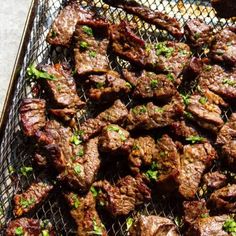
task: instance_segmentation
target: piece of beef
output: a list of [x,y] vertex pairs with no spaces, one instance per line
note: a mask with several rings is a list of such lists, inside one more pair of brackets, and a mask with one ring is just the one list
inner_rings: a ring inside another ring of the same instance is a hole
[[18,217],[19,217],[33,210],[46,199],[49,194],[49,193],[53,188],[53,186],[52,185],[41,182],[37,183],[33,183],[25,192],[18,194],[15,195],[13,199],[14,204],[14,208],[13,211],[15,216]]
[[218,17],[228,18],[236,16],[236,5],[234,0],[211,0],[211,5],[212,3],[213,8],[215,8]]
[[166,75],[159,74],[159,75],[156,74],[152,72],[148,72],[144,70],[138,73],[130,72],[127,70],[123,70],[123,74],[124,74],[126,80],[130,82],[135,87],[133,95],[138,98],[152,98],[158,100],[167,100],[171,98],[172,96],[176,94],[176,90],[174,84],[168,79]]
[[205,143],[201,144],[185,145],[183,148],[183,154],[181,155],[180,164],[180,173],[179,178],[178,178],[180,183],[179,190],[180,195],[187,199],[189,198],[193,198],[195,195],[198,189],[199,183],[200,185],[201,178],[205,170],[211,166],[213,161],[216,157],[217,156],[216,152],[210,143]]
[[45,108],[46,104],[45,100],[41,99],[37,99],[27,98],[22,100],[19,110],[19,116],[20,124],[22,128],[23,132],[26,136],[30,137],[34,136],[37,131],[44,127],[46,123],[46,119]]
[[74,108],[65,108],[61,109],[50,109],[48,110],[50,114],[51,114],[56,117],[57,117],[61,120],[67,122],[67,121],[71,121],[76,113],[76,109]]
[[236,136],[236,113],[232,113],[229,119],[221,129],[218,134],[217,138],[216,143],[221,146],[221,150],[223,155],[225,158],[225,162],[229,168],[235,170],[236,158],[236,150],[235,146],[236,142],[235,138]]
[[184,218],[185,223],[189,226],[193,224],[200,218],[210,217],[209,216],[209,211],[206,206],[206,201],[203,199],[199,199],[201,200],[189,201],[185,201],[183,202]]
[[70,1],[70,3],[60,11],[58,15],[54,21],[48,33],[46,40],[49,43],[53,45],[57,45],[69,47],[71,42],[71,40],[75,30],[77,22],[81,20],[91,19],[93,15],[91,12],[86,11],[80,7],[78,3],[75,1]]
[[107,55],[107,48],[109,43],[108,36],[108,23],[101,20],[95,21],[88,21],[77,24],[75,34],[76,44],[74,50],[74,55],[76,72],[80,75],[95,73],[101,72],[105,72],[109,70],[109,61]]
[[53,229],[52,225],[48,220],[44,220],[44,221],[36,219],[28,218],[18,218],[18,219],[10,221],[8,224],[6,231],[6,236],[17,236],[15,235],[34,236],[44,235],[51,236],[55,236],[56,234]]
[[119,99],[114,102],[112,106],[104,111],[97,115],[96,118],[91,118],[87,120],[82,124],[80,128],[81,138],[85,141],[99,133],[102,129],[104,127],[109,124],[118,124],[122,122],[127,117],[128,113],[128,111],[125,105],[124,105]]
[[99,149],[100,151],[112,154],[113,153],[117,153],[121,154],[124,147],[124,149],[126,149],[125,144],[126,146],[126,142],[130,135],[128,131],[117,125],[111,124],[109,125],[104,127],[100,136],[99,137]]
[[216,172],[212,172],[206,173],[203,177],[203,183],[206,184],[207,187],[211,189],[218,189],[226,185],[227,181],[227,177],[223,174],[218,171],[214,171]]
[[231,234],[229,234],[225,231],[224,231],[223,227],[226,221],[230,219],[230,217],[226,215],[221,215],[219,216],[215,216],[203,218],[199,218],[185,234],[187,236],[228,236]]
[[111,45],[112,49],[116,54],[124,59],[129,61],[139,66],[152,70],[156,72],[162,72],[174,76],[174,79],[180,75],[188,61],[191,53],[188,45],[183,43],[179,43],[171,41],[160,42],[156,44],[145,44],[145,42],[132,32],[131,27],[126,22],[122,21],[119,25],[112,25],[110,28],[110,33]]
[[202,127],[210,130],[214,132],[216,132],[222,127],[224,123],[221,117],[221,109],[215,104],[204,96],[202,96],[198,94],[193,94],[195,95],[190,96],[186,103],[187,103],[186,112],[190,112],[192,119]]
[[197,18],[195,19],[188,20],[184,28],[185,30],[185,34],[187,38],[187,39],[193,47],[200,48],[204,46],[208,46],[211,42],[213,38],[213,28],[209,25],[206,24],[200,19]]
[[191,81],[195,79],[199,75],[203,68],[203,62],[201,58],[196,57],[192,57],[189,61],[185,68],[183,72],[183,79],[187,81]]
[[90,75],[89,78],[88,83],[91,84],[91,88],[89,90],[89,97],[93,100],[102,101],[100,100],[105,100],[110,101],[115,99],[119,96],[121,96],[125,94],[127,94],[131,91],[132,87],[129,83],[122,79],[118,72],[114,71],[108,71],[107,73],[100,75]]
[[210,56],[214,61],[219,62],[223,62],[229,65],[234,66],[236,65],[236,27],[230,27],[228,28],[224,28],[223,30],[216,34],[216,35],[212,44],[210,52]]
[[60,173],[58,178],[63,182],[70,186],[70,187],[75,189],[84,191],[88,190],[95,179],[100,166],[100,156],[98,150],[98,138],[93,138],[95,139],[91,139],[82,147],[81,148],[77,154],[78,156],[72,162],[68,163],[63,163],[64,170]]
[[117,216],[126,215],[130,212],[135,209],[135,206],[142,204],[147,200],[151,200],[151,191],[146,184],[145,184],[140,176],[137,176],[134,178],[130,176],[126,176],[118,181],[116,185],[112,185],[106,180],[95,182],[93,186],[97,189],[99,189],[97,199],[100,204],[113,216]]
[[174,37],[179,38],[183,36],[183,34],[180,23],[174,18],[167,15],[166,13],[158,11],[154,11],[147,7],[143,5],[142,5],[134,0],[104,0],[104,2],[112,6],[121,8],[128,13],[131,14],[138,16],[141,19],[149,23],[154,25],[158,28],[166,30],[168,32],[174,36]]
[[145,105],[139,105],[131,109],[130,110],[126,121],[128,130],[139,129],[151,130],[149,129],[164,127],[170,125],[180,118],[183,114],[184,109],[184,105],[181,97],[177,94],[176,96],[173,96],[170,102],[162,107],[157,106],[150,102]]
[[220,211],[228,213],[235,213],[236,211],[236,185],[234,184],[219,189],[213,192],[210,197],[209,201],[209,205],[211,206],[213,210],[218,211]]
[[236,98],[236,69],[229,70],[227,71],[225,70],[221,67],[217,65],[212,65],[214,66],[205,66],[198,78],[199,82],[198,85],[201,89],[205,89],[206,88],[225,99],[231,100]]
[[165,217],[162,217],[154,215],[144,216],[146,215],[140,215],[137,220],[136,219],[129,230],[129,235],[132,236],[178,236],[180,235],[175,224],[169,219]]
[[38,66],[41,71],[46,73],[53,77],[51,78],[53,79],[41,79],[43,86],[47,92],[47,96],[49,100],[54,108],[75,108],[84,106],[86,104],[82,101],[81,101],[77,93],[76,86],[75,82],[71,74],[71,71],[64,68],[62,64],[55,64],[53,65],[40,65]]
[[156,147],[157,153],[153,160],[155,164],[156,162],[157,168],[157,174],[156,185],[159,191],[164,192],[171,192],[175,190],[179,185],[179,181],[178,179],[180,171],[180,156],[176,145],[173,141],[169,136],[165,134],[157,141]]
[[157,153],[155,141],[152,137],[148,136],[143,136],[145,137],[140,137],[136,139],[134,139],[132,148],[130,153],[128,157],[129,166],[132,172],[132,173],[137,174],[141,172],[140,168],[144,166],[151,166],[152,163],[154,158]]
[[83,197],[82,197],[75,193],[71,192],[69,193],[64,194],[64,195],[68,204],[70,209],[70,213],[75,222],[77,226],[77,233],[76,235],[84,236],[91,235],[97,235],[106,236],[108,235],[104,225],[103,225],[99,216],[96,210],[96,202],[91,192],[89,192]]

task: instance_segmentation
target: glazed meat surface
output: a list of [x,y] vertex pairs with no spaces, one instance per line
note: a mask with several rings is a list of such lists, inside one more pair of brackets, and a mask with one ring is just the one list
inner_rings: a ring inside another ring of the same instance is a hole
[[119,99],[114,102],[112,106],[99,114],[94,118],[91,118],[87,120],[82,124],[80,129],[81,137],[84,141],[85,141],[99,133],[102,129],[104,127],[109,124],[118,124],[122,122],[127,116],[128,115],[128,111],[125,105],[124,105]]
[[209,200],[209,204],[210,204],[213,210],[218,211],[229,213],[235,213],[236,211],[236,186],[234,183],[233,185],[229,185],[220,189],[219,189],[212,193]]
[[110,101],[115,99],[119,96],[126,94],[128,94],[131,90],[132,86],[127,82],[123,79],[121,77],[118,72],[114,71],[108,71],[107,73],[100,75],[90,75],[89,78],[88,83],[91,84],[91,88],[89,90],[89,96],[92,100],[101,101],[101,100]]
[[110,153],[110,154],[115,153],[122,152],[122,149],[125,149],[126,142],[130,135],[128,131],[117,125],[111,124],[103,128],[101,135],[99,137],[99,150],[103,152]]
[[37,219],[27,218],[18,218],[18,219],[11,221],[10,222],[7,227],[6,232],[6,236],[26,235],[33,236],[46,235],[50,236],[54,236],[56,235],[50,222],[46,221],[48,220],[42,221]]
[[230,234],[223,230],[223,225],[224,225],[226,221],[230,219],[230,217],[226,215],[222,215],[218,216],[215,216],[203,218],[199,218],[191,228],[187,231],[185,235],[188,236],[210,236],[208,235],[217,236],[229,236]]
[[187,39],[192,46],[195,47],[200,48],[198,47],[206,46],[210,44],[213,38],[213,28],[210,26],[206,24],[201,20],[196,18],[197,19],[192,19],[188,21],[187,22],[185,26],[185,34],[187,38]]
[[75,82],[72,76],[70,71],[64,68],[62,64],[56,64],[52,65],[39,65],[40,70],[52,76],[52,79],[41,79],[41,81],[45,89],[48,93],[47,96],[51,104],[56,108],[73,108],[80,107],[84,106],[85,102],[81,101],[77,93],[76,86]]
[[205,170],[212,165],[213,160],[216,158],[216,152],[212,146],[208,143],[203,143],[205,144],[201,144],[185,145],[183,148],[183,154],[181,155],[180,162],[180,168],[179,183],[180,181],[179,191],[180,195],[187,199],[192,198],[194,198],[201,180],[201,178]]
[[183,43],[178,43],[171,41],[160,42],[156,44],[145,44],[145,42],[132,32],[131,27],[127,23],[123,21],[118,25],[112,25],[110,28],[110,33],[111,45],[112,49],[116,54],[124,59],[129,61],[141,67],[150,69],[156,72],[163,72],[167,74],[170,73],[176,78],[180,75],[188,61],[190,56],[190,49],[188,45]]
[[227,177],[223,174],[218,171],[214,171],[216,172],[212,172],[206,173],[203,177],[203,183],[205,183],[208,188],[213,189],[218,189],[226,185],[227,181]]
[[162,107],[157,106],[150,102],[145,105],[139,105],[131,109],[130,110],[127,119],[127,129],[129,130],[138,129],[151,130],[149,129],[164,127],[170,125],[180,118],[183,114],[184,107],[182,99],[178,95],[171,98],[173,99],[167,104]]
[[80,8],[79,4],[75,1],[70,1],[70,3],[60,11],[53,23],[46,38],[47,42],[53,45],[57,45],[69,47],[70,46],[72,37],[76,27],[77,21],[82,20],[91,19],[93,15],[91,12],[88,12],[81,8]]
[[219,62],[223,62],[229,65],[234,66],[235,66],[236,62],[236,27],[232,27],[228,28],[225,28],[215,36],[214,40],[211,47],[210,56],[214,61]]
[[72,192],[64,194],[64,195],[68,204],[70,208],[70,213],[75,222],[77,226],[77,233],[76,235],[84,236],[91,235],[99,235],[106,236],[108,235],[104,225],[103,225],[99,216],[96,210],[96,204],[95,199],[90,191],[83,197],[81,197],[77,194]]
[[215,9],[217,13],[217,16],[225,18],[235,17],[236,15],[236,8],[235,1],[233,0],[211,0],[211,3],[212,5]]
[[46,117],[45,110],[46,104],[45,100],[41,99],[33,99],[29,98],[27,99],[23,99],[20,106],[19,111],[19,116],[20,124],[24,134],[25,135],[29,137],[34,136],[36,132],[45,126],[46,122]]
[[92,21],[82,22],[76,26],[75,34],[76,44],[74,50],[74,55],[76,72],[80,75],[95,73],[102,72],[106,72],[109,68],[109,61],[107,55],[107,49],[109,42],[108,37],[107,39],[108,33],[108,24],[100,20],[96,21]]
[[187,103],[186,111],[190,113],[193,120],[198,123],[198,125],[206,129],[208,129],[214,132],[216,132],[222,127],[224,123],[221,117],[221,109],[215,104],[209,100],[204,96],[203,96],[196,94],[197,95],[192,95],[189,99]]
[[236,86],[235,88],[236,82],[236,69],[233,69],[229,71],[226,71],[221,67],[217,65],[212,65],[214,66],[205,66],[205,68],[199,76],[198,78],[199,82],[198,84],[200,88],[204,89],[206,88],[213,92],[214,93],[220,96],[224,99],[235,99],[236,97]]
[[170,219],[163,217],[151,215],[147,216],[143,215],[140,215],[138,219],[134,222],[129,231],[129,235],[132,236],[162,236],[166,235],[171,236],[177,236],[181,234],[179,234],[176,226]]
[[24,192],[20,194],[16,194],[13,199],[14,204],[14,208],[13,211],[15,216],[18,217],[19,217],[33,210],[46,199],[50,191],[52,190],[53,186],[42,182],[38,182],[40,183],[34,183]]
[[133,95],[138,98],[144,98],[144,99],[148,98],[152,98],[158,101],[161,100],[167,100],[173,96],[177,92],[173,83],[168,79],[166,75],[158,75],[152,72],[148,72],[144,70],[138,75],[136,75],[137,73],[132,72],[134,73],[127,71],[129,70],[123,70],[124,75],[126,80],[130,82],[135,87]]
[[141,19],[151,24],[153,24],[159,28],[167,31],[171,34],[177,38],[180,38],[183,34],[181,27],[179,23],[175,18],[171,17],[164,13],[159,11],[154,11],[140,4],[134,0],[104,0],[104,2],[112,6],[121,8],[128,13],[133,14],[137,16]]
[[194,224],[199,218],[204,218],[209,216],[209,211],[206,206],[206,201],[203,199],[199,200],[193,201],[185,201],[183,202],[184,218],[185,223],[189,226]]
[[134,178],[130,176],[125,177],[120,179],[115,185],[111,185],[107,180],[95,182],[93,185],[96,189],[99,189],[97,199],[100,204],[104,206],[107,211],[113,216],[117,216],[126,215],[135,209],[135,206],[142,204],[151,198],[151,191],[146,184],[145,184],[140,176],[137,176]]

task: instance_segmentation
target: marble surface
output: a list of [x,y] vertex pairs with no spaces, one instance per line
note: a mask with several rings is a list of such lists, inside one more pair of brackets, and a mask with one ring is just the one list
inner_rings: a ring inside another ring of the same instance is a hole
[[30,6],[31,0],[9,0],[5,1],[1,1],[0,6],[0,66],[0,114],[1,114],[6,94],[9,84],[9,82],[15,61],[20,42],[28,12]]

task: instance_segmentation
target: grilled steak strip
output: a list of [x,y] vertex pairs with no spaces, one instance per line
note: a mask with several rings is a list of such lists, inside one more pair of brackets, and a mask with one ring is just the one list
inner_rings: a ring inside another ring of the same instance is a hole
[[162,217],[154,215],[144,216],[146,215],[140,215],[137,220],[136,219],[129,230],[129,235],[132,236],[159,236],[164,235],[173,236],[177,236],[181,235],[178,232],[176,225],[169,219],[165,217]]
[[135,209],[135,206],[142,204],[147,200],[150,200],[151,196],[151,192],[140,176],[137,176],[134,178],[130,176],[125,177],[120,179],[115,185],[111,185],[107,180],[95,182],[93,185],[97,190],[98,188],[98,193],[97,200],[100,205],[103,205],[106,210],[113,216],[117,216],[126,215],[130,212]]
[[19,118],[21,127],[25,136],[31,137],[34,136],[37,131],[44,127],[46,123],[46,119],[45,108],[46,104],[45,100],[41,99],[34,99],[28,98],[22,100],[19,110]]
[[75,1],[70,1],[70,3],[60,11],[58,15],[54,21],[48,33],[46,40],[49,43],[53,45],[57,45],[69,47],[71,43],[71,40],[75,30],[77,22],[81,20],[85,20],[92,19],[93,15],[91,12],[86,11],[80,7],[78,3]]
[[77,194],[72,192],[64,194],[64,196],[68,204],[70,209],[70,213],[75,222],[77,226],[77,231],[76,235],[82,236],[93,235],[99,235],[106,236],[108,235],[106,230],[96,210],[96,202],[91,192],[88,192],[87,196],[81,197]]
[[206,184],[207,187],[211,189],[218,189],[226,185],[227,181],[227,177],[223,174],[218,171],[214,171],[216,172],[212,172],[206,173],[203,177],[203,183]]
[[119,96],[126,94],[128,94],[131,90],[132,86],[130,84],[120,77],[119,73],[115,71],[108,71],[107,73],[100,75],[90,75],[88,80],[87,82],[92,86],[89,90],[89,96],[92,100],[101,101],[101,100],[110,101],[115,99]]
[[210,197],[209,202],[210,205],[214,211],[221,211],[227,213],[235,213],[236,211],[236,185],[234,184],[219,189],[212,193]]
[[124,59],[129,61],[137,65],[159,73],[160,72],[173,74],[174,78],[178,77],[180,75],[188,61],[191,54],[190,49],[188,45],[183,43],[178,43],[171,41],[160,42],[156,44],[148,44],[146,43],[136,35],[132,31],[131,27],[126,22],[122,21],[119,25],[114,25],[110,26],[110,33],[111,45],[112,49],[116,54]]
[[217,33],[211,46],[210,56],[214,61],[219,62],[223,62],[231,66],[235,66],[236,64],[236,27],[228,27],[230,28],[225,28],[221,31],[218,33]]
[[10,221],[7,227],[6,232],[6,236],[26,235],[32,236],[45,235],[52,236],[56,236],[56,235],[50,222],[47,221],[49,220],[44,220],[44,221],[36,219],[28,218],[18,218],[18,219]]
[[183,34],[180,24],[175,18],[171,17],[164,13],[159,11],[154,11],[144,6],[133,0],[104,0],[105,3],[115,7],[117,7],[121,8],[128,13],[138,16],[141,19],[160,28],[165,30],[177,38],[180,38]]
[[149,129],[164,127],[172,124],[173,123],[183,115],[184,106],[181,98],[178,94],[175,96],[173,96],[170,102],[162,107],[157,106],[150,102],[145,105],[139,105],[131,109],[130,110],[127,119],[127,129],[129,130],[138,129],[151,130]]
[[124,78],[128,81],[135,87],[133,95],[138,98],[144,98],[144,99],[148,98],[152,98],[158,101],[161,100],[167,100],[177,93],[174,85],[171,81],[172,77],[170,79],[168,76],[164,75],[158,75],[152,72],[148,72],[144,70],[139,73],[131,72],[127,70],[123,70]]
[[86,141],[90,138],[98,134],[102,129],[104,127],[109,124],[115,124],[120,123],[127,117],[128,113],[128,111],[124,104],[123,104],[119,99],[114,102],[112,106],[99,114],[96,118],[91,118],[87,120],[82,124],[80,129],[81,137],[84,141]]
[[87,21],[78,23],[76,27],[75,36],[76,44],[74,50],[74,55],[76,72],[80,75],[95,73],[101,72],[105,72],[109,70],[109,61],[107,55],[107,48],[109,43],[108,36],[108,24],[104,21],[100,20],[94,21]]
[[205,144],[201,144],[185,145],[183,148],[183,154],[181,155],[180,164],[180,168],[179,183],[180,181],[179,191],[180,195],[187,199],[192,198],[194,198],[201,180],[201,178],[205,170],[211,166],[213,161],[216,157],[216,152],[212,146],[208,143],[203,143]]
[[50,191],[52,190],[53,186],[42,182],[38,182],[40,183],[34,183],[24,192],[20,194],[16,194],[13,199],[14,204],[14,208],[13,211],[15,216],[18,217],[19,217],[33,210],[41,203],[46,199]]

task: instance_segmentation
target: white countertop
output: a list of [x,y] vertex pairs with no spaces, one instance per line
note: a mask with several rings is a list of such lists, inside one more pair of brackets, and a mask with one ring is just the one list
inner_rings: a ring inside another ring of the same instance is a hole
[[0,23],[1,21],[0,30],[0,115],[1,113],[4,102],[10,79],[17,53],[23,31],[31,0],[9,0],[5,1],[1,1],[0,6]]

